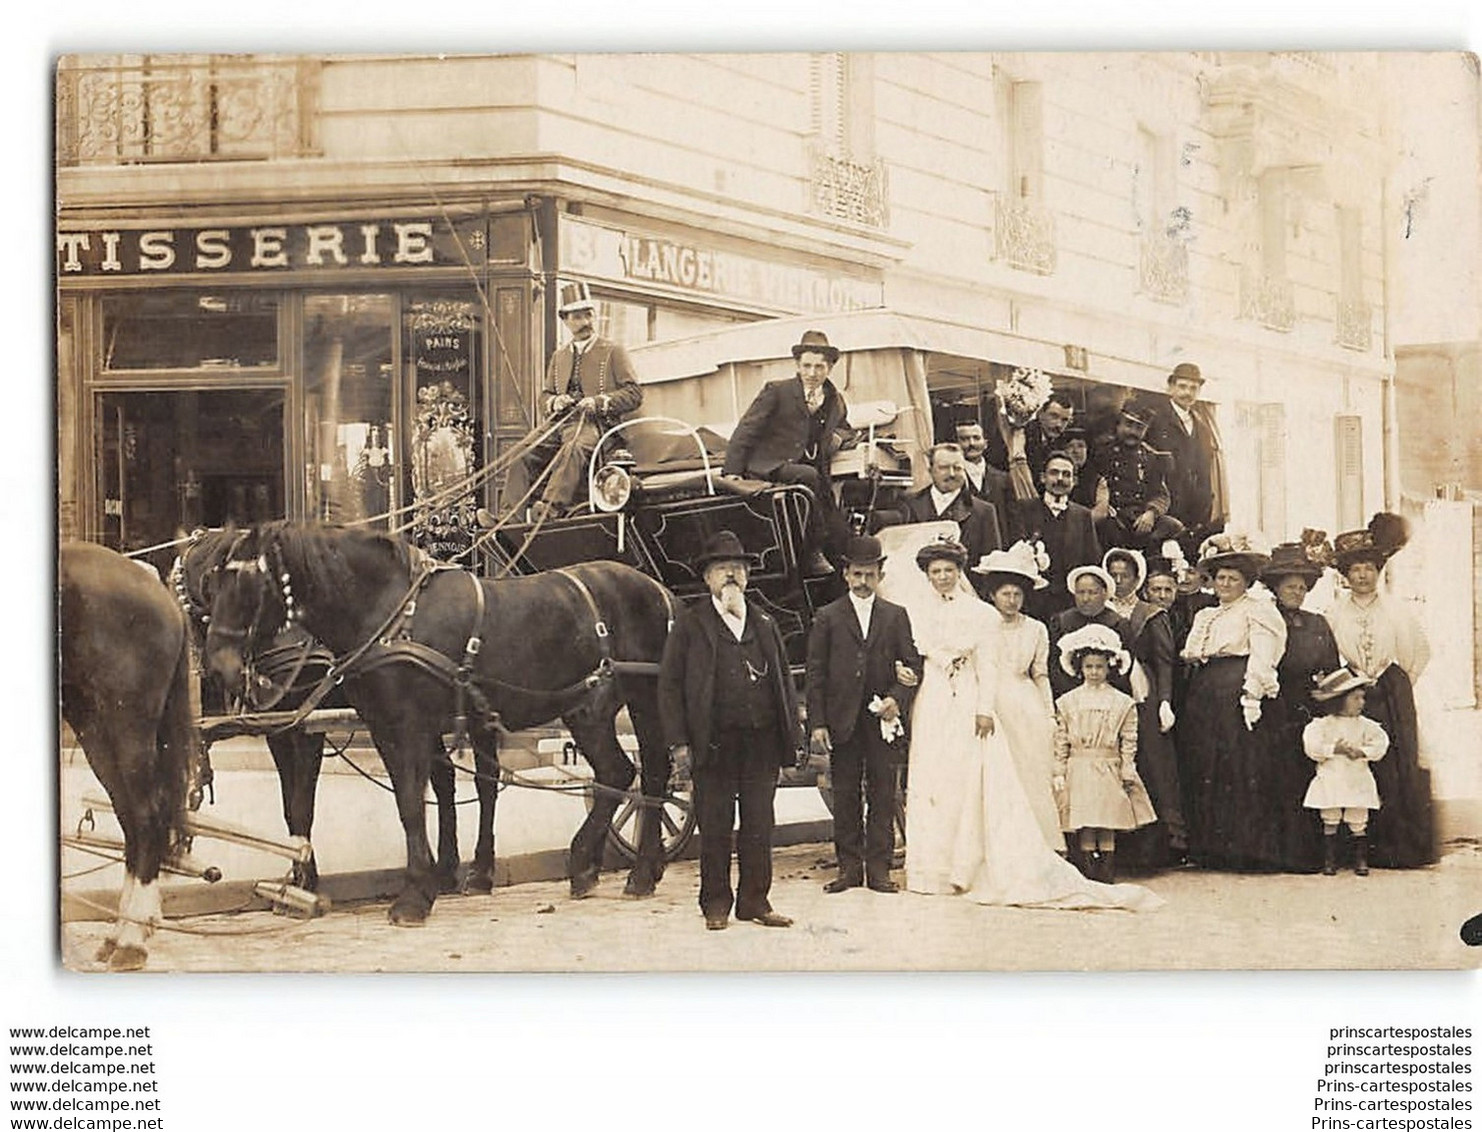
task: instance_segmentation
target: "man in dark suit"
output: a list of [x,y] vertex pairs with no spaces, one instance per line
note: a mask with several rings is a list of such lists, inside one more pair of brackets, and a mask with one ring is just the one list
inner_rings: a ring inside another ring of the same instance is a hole
[[956,441],[963,451],[965,470],[969,487],[973,494],[993,505],[999,516],[1001,525],[1005,525],[1010,513],[1012,490],[1009,474],[989,463],[985,458],[987,442],[982,425],[974,420],[955,425]]
[[[931,482],[925,488],[905,496],[902,519],[906,524],[950,519],[958,523],[961,536],[959,540],[968,551],[971,566],[991,551],[1005,548],[997,510],[991,504],[974,496],[967,486],[962,449],[955,443],[936,444],[928,453]],[[977,580],[983,575],[972,575]]]
[[[781,632],[775,620],[744,597],[751,559],[734,533],[722,530],[708,540],[694,564],[702,573],[710,595],[683,611],[667,641],[659,669],[659,711],[678,782],[692,775],[694,803],[700,838],[700,905],[708,930],[726,929],[733,902],[737,919],[772,927],[790,927],[792,920],[773,911],[769,899],[772,876],[771,849],[778,768],[793,764],[803,748],[796,693]],[[731,840],[739,807],[740,827],[735,839],[739,877],[734,893],[731,884]]]
[[1197,364],[1179,363],[1167,379],[1167,396],[1157,397],[1149,406],[1149,424],[1146,440],[1152,448],[1170,454],[1170,466],[1167,482],[1170,498],[1168,513],[1183,523],[1187,531],[1178,537],[1187,557],[1194,558],[1202,540],[1223,530],[1226,520],[1223,481],[1223,460],[1219,435],[1210,406],[1199,402],[1204,380]]
[[1058,451],[1048,456],[1041,478],[1044,490],[1040,498],[1017,502],[1009,538],[1042,543],[1050,560],[1045,574],[1050,586],[1033,593],[1030,613],[1042,621],[1073,603],[1066,585],[1067,574],[1073,567],[1100,563],[1102,551],[1090,510],[1070,498],[1076,482],[1076,469],[1071,457]]
[[630,358],[621,345],[595,334],[595,304],[584,283],[562,283],[558,315],[571,338],[550,357],[540,400],[546,417],[541,430],[552,429],[512,470],[503,495],[509,507],[528,506],[532,522],[559,515],[570,506],[584,486],[589,461],[601,436],[642,405],[643,393]]
[[809,329],[792,349],[797,368],[796,378],[769,382],[760,390],[736,426],[727,444],[723,475],[734,478],[749,478],[806,485],[815,497],[809,523],[810,557],[805,566],[810,573],[821,574],[833,571],[824,550],[840,551],[848,536],[847,526],[834,501],[830,471],[831,459],[849,435],[846,401],[827,376],[840,355],[822,332]]
[[922,667],[906,609],[877,596],[884,561],[880,542],[871,536],[852,539],[845,553],[843,575],[849,592],[818,612],[809,635],[806,683],[811,749],[830,756],[834,803],[834,835],[839,875],[823,887],[832,894],[867,883],[873,892],[895,893],[899,886],[889,878],[897,779],[891,745],[884,730],[903,732],[903,718]]

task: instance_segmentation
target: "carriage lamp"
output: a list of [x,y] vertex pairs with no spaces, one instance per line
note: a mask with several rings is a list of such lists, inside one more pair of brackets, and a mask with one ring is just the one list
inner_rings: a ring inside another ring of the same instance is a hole
[[632,453],[624,447],[613,451],[605,463],[593,474],[590,493],[593,508],[610,514],[622,510],[631,498],[633,485],[632,471],[636,466],[636,460]]

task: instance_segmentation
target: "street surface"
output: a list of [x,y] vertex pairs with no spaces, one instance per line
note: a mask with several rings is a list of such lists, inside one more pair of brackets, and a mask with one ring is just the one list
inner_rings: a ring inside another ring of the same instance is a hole
[[[1465,947],[1457,934],[1463,921],[1482,910],[1482,841],[1456,838],[1436,866],[1413,872],[1376,871],[1369,876],[1250,876],[1183,870],[1143,879],[1168,905],[1153,913],[1055,911],[979,906],[958,898],[876,894],[864,889],[826,896],[820,886],[834,874],[821,865],[832,852],[827,845],[796,845],[776,851],[773,905],[797,921],[791,929],[771,929],[734,921],[726,932],[706,931],[696,904],[698,873],[694,860],[671,865],[654,899],[636,900],[622,896],[624,873],[607,872],[595,895],[579,903],[568,899],[566,881],[540,881],[500,888],[491,896],[444,896],[422,929],[396,928],[387,923],[385,901],[342,907],[315,921],[297,921],[265,912],[211,915],[178,922],[188,933],[164,929],[151,940],[148,971],[289,971],[302,972],[1072,970],[1295,968],[1450,968],[1479,966],[1482,949]],[[107,928],[102,922],[70,922],[62,926],[62,962],[74,971],[100,970],[92,957]]]

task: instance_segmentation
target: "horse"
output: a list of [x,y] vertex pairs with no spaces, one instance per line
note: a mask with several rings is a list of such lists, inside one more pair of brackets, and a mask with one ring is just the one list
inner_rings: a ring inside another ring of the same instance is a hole
[[61,714],[76,734],[91,769],[107,793],[123,832],[125,873],[116,921],[96,956],[113,970],[139,970],[147,960],[146,942],[163,910],[157,881],[163,862],[184,843],[184,812],[199,741],[190,699],[190,654],[187,619],[154,574],[133,561],[97,544],[69,543],[58,547],[58,612]]
[[[325,675],[333,656],[296,624],[289,624],[255,658],[252,676],[244,685],[243,700],[248,709],[293,711],[301,707]],[[323,759],[324,736],[298,725],[271,729],[263,733],[278,774],[284,821],[290,834],[311,843],[317,788]],[[198,650],[203,649],[215,585],[227,558],[242,532],[231,526],[223,529],[195,531],[167,572],[180,604],[189,616]],[[454,769],[445,758],[434,761],[430,781],[438,809],[437,877],[441,891],[456,891],[458,863]],[[310,892],[318,891],[319,875],[317,861],[311,850],[307,861],[292,863],[292,883]],[[327,708],[349,707],[341,688],[335,687],[316,705]]]
[[[594,799],[569,848],[570,896],[579,900],[599,883],[602,850],[619,797],[632,784],[636,770],[617,740],[614,717],[625,704],[639,741],[643,795],[663,797],[671,769],[658,714],[656,671],[676,608],[672,594],[654,579],[620,563],[594,562],[526,577],[482,579],[456,568],[442,568],[395,536],[360,529],[278,522],[254,528],[239,538],[217,581],[206,641],[206,662],[230,688],[240,684],[255,648],[293,621],[333,651],[347,697],[365,721],[390,775],[406,840],[405,884],[388,913],[393,924],[420,925],[430,913],[436,894],[422,808],[425,788],[445,730],[466,733],[475,751],[480,817],[469,890],[493,890],[493,814],[498,791],[498,728],[516,731],[561,719],[594,770]],[[639,850],[624,891],[631,896],[651,896],[664,870],[658,817],[650,811],[640,823]]]

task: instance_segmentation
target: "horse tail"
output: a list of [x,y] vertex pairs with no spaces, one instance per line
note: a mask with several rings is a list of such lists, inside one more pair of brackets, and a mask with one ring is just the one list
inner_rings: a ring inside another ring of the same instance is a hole
[[180,646],[157,729],[157,747],[159,755],[158,787],[170,841],[178,841],[183,833],[184,817],[191,779],[197,762],[200,739],[191,697],[191,655],[190,626],[182,611]]

